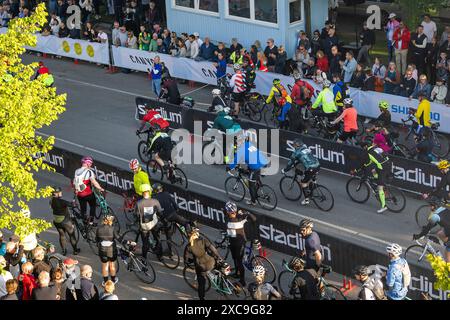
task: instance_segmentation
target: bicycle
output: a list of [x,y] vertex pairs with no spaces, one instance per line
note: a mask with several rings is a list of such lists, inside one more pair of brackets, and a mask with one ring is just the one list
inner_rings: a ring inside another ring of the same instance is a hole
[[[353,172],[353,177],[349,179],[346,185],[346,191],[349,196],[351,200],[357,203],[362,204],[367,202],[370,196],[370,191],[374,194],[379,202],[378,186],[373,176],[369,176],[365,173],[360,176],[356,176],[357,173]],[[398,188],[387,184],[384,188],[386,205],[390,212],[399,213],[405,209],[406,205],[406,199],[404,193]]]
[[[243,201],[246,195],[247,189],[250,190],[249,180],[243,176],[247,172],[239,166],[237,166],[238,172],[236,176],[230,171],[227,172],[232,176],[225,179],[225,190],[228,197],[233,200],[237,202]],[[274,190],[269,186],[262,183],[259,178],[256,182],[257,195],[256,199],[259,205],[264,209],[269,211],[273,211],[277,206],[277,197]]]
[[[421,228],[425,227],[428,223],[429,219],[434,212],[436,210],[443,207],[448,208],[450,205],[446,200],[439,200],[440,204],[438,205],[432,205],[429,203],[418,208],[415,213],[415,220],[419,228]],[[440,229],[439,225],[435,225],[430,231],[432,233],[436,232]]]
[[110,216],[114,216],[113,225],[117,233],[120,233],[120,224],[118,219],[116,215],[112,209],[108,204],[105,197],[106,197],[106,190],[103,194],[96,189],[94,189],[94,194],[96,198],[97,205],[100,209],[101,210],[96,210],[96,215],[94,216],[98,219],[101,217]]
[[136,208],[138,200],[138,196],[135,194],[131,195],[131,196],[127,193],[122,193],[123,201],[123,212],[125,217],[127,221],[131,223],[131,225],[137,223]]
[[[416,264],[418,264],[422,267],[429,268],[429,262],[425,259],[428,254],[435,256],[441,257],[445,262],[445,258],[441,252],[433,247],[433,244],[443,246],[443,242],[436,236],[431,234],[429,234],[415,241],[415,243],[407,248],[404,253],[404,259],[412,261]],[[413,251],[418,252],[418,258],[416,257],[413,258]]]
[[[226,133],[220,130],[214,129],[208,129],[205,133],[203,137],[202,155],[204,156],[204,160],[207,165],[212,165],[217,164],[221,165],[225,163],[225,158],[223,154],[223,144],[227,143],[226,138]],[[217,130],[217,133],[222,136],[222,141],[218,140],[215,136],[209,136],[208,131],[211,130]],[[234,137],[234,148],[236,145],[236,141],[237,137]],[[212,152],[205,152],[205,150],[208,146],[208,150],[212,150]],[[217,150],[219,154],[216,154]]]
[[[153,129],[149,129],[139,133],[137,133],[137,135],[141,140],[138,144],[138,155],[140,159],[143,163],[146,163],[151,160],[150,147],[150,142],[153,138],[154,134]],[[143,134],[147,134],[147,136],[145,140],[142,139],[141,135],[145,135]]]
[[[295,172],[294,176],[289,176],[288,173],[285,173],[279,184],[281,192],[286,199],[292,201],[299,201],[302,197],[303,194],[301,184],[301,176],[303,176],[303,172],[295,167]],[[330,190],[326,187],[317,183],[316,175],[310,184],[309,188],[311,192],[310,197],[316,206],[321,210],[325,212],[328,212],[332,210],[334,206],[334,199],[333,195]]]
[[[317,285],[319,289],[320,296],[320,300],[348,300],[344,295],[339,288],[331,284],[325,279],[326,275],[332,272],[331,266],[321,265],[321,273]],[[283,269],[278,276],[278,286],[283,297],[294,299],[293,300],[297,299],[297,294],[291,295],[291,290],[293,282],[297,274],[296,271],[291,268],[286,260],[283,259],[282,264]]]
[[[56,252],[55,246],[51,243],[50,242],[39,239],[39,235],[38,236],[37,234],[38,246],[42,247],[45,251],[45,261],[51,266],[52,270],[53,270],[58,267],[64,269],[64,265],[63,262],[65,258],[62,254]],[[30,251],[30,255],[29,260],[32,260],[31,253]]]
[[163,169],[159,163],[153,159],[148,161],[146,165],[146,171],[153,174],[157,180],[162,181],[166,177],[168,181],[172,184],[179,185],[183,188],[187,189],[188,185],[188,180],[186,175],[182,169],[178,168],[176,164],[174,164],[170,159],[168,162],[168,167],[167,171]]
[[280,122],[278,119],[278,117],[281,111],[281,107],[277,104],[279,103],[274,102],[272,107],[271,110],[268,104],[264,104],[261,112],[264,111],[264,120],[267,126],[270,127],[279,128]]
[[[265,268],[266,272],[266,281],[270,283],[274,283],[276,279],[276,270],[272,262],[267,258],[268,254],[259,242],[251,244],[249,241],[245,246],[244,251],[243,264],[245,268],[251,272],[256,265],[261,265]],[[214,243],[219,252],[221,257],[226,260],[230,254],[230,238],[225,230],[221,232],[222,239],[216,240]]]
[[[248,290],[238,282],[230,280],[231,268],[229,264],[225,263],[217,263],[214,269],[206,273],[207,277],[206,276],[205,292],[209,291],[211,287],[224,298],[229,299],[231,295],[239,298],[246,299],[249,295]],[[183,270],[183,277],[186,283],[194,290],[198,290],[197,276],[194,270],[186,266],[185,266]]]
[[76,231],[75,232],[77,243],[79,240],[81,235],[95,255],[98,255],[98,249],[96,239],[96,230],[95,226],[87,221],[85,217],[81,215],[80,209],[77,201],[77,197],[75,195],[72,201],[72,205],[70,207],[71,210],[69,211],[71,220],[75,226]]

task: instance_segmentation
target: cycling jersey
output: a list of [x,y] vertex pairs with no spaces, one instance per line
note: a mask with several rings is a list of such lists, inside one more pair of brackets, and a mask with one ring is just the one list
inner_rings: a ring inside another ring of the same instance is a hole
[[418,107],[417,111],[415,114],[415,116],[419,124],[419,125],[429,127],[431,126],[430,120],[431,114],[431,107],[430,103],[427,99],[423,99],[420,103]]
[[389,159],[382,149],[378,147],[372,146],[367,150],[369,161],[363,165],[366,167],[366,168],[370,166],[375,166],[377,170],[381,170],[380,171],[384,169],[383,165],[387,163]]
[[153,127],[157,126],[162,129],[165,129],[169,127],[170,123],[162,117],[160,113],[154,110],[149,110],[147,114],[144,116],[143,121],[143,122],[147,122]]
[[230,87],[231,87],[233,91],[231,92],[236,93],[241,93],[245,92],[246,89],[245,78],[244,74],[242,72],[238,71],[232,77],[230,81]]
[[342,113],[344,125],[344,132],[349,132],[358,130],[357,118],[358,114],[356,109],[354,107],[350,108],[346,108]]
[[213,128],[227,133],[228,134],[233,134],[238,132],[242,130],[241,126],[236,122],[235,122],[233,118],[224,112],[222,111],[217,114],[217,115],[216,119],[214,121]]
[[53,211],[53,218],[55,223],[60,224],[64,222],[69,220],[70,215],[68,210],[69,202],[61,198],[57,197],[53,197],[50,201],[50,205]]
[[403,300],[406,296],[408,291],[407,287],[403,285],[403,274],[402,270],[409,265],[406,260],[402,258],[398,258],[391,261],[388,268],[386,275],[386,284],[388,288],[387,295],[389,299],[396,300]]
[[329,114],[337,112],[337,108],[334,101],[334,97],[333,92],[328,88],[324,88],[320,93],[312,107],[312,109],[317,109],[321,104],[324,113]]
[[[421,232],[417,237],[418,238],[428,234],[431,229],[437,225],[440,225],[444,230],[444,232],[446,236],[450,236],[450,210],[445,207],[441,207],[432,212],[432,213],[428,219],[428,225],[424,226]],[[450,244],[450,240],[447,245],[447,249],[448,251]]]
[[[298,80],[295,84],[292,90],[291,97],[290,95],[291,98],[295,103],[296,104],[300,106],[304,106],[306,102],[310,100],[313,96],[315,91],[313,87],[308,83],[304,81],[300,80]],[[310,92],[309,93],[306,97],[305,93],[305,89],[306,89]]]
[[305,145],[304,145],[299,148],[295,149],[295,150],[291,155],[285,171],[288,171],[299,162],[305,167],[305,170],[314,169],[319,168],[320,164],[319,160],[314,156],[309,148]]
[[376,122],[381,122],[382,126],[388,130],[391,124],[391,113],[388,111],[384,111],[386,112],[381,112],[381,113],[375,121]]
[[316,271],[317,270],[311,269],[306,269],[297,273],[293,280],[290,293],[293,294],[297,293],[298,290],[302,300],[320,300],[320,294],[318,288],[318,280],[319,276]]
[[158,221],[157,212],[161,212],[162,210],[161,206],[158,200],[153,199],[149,198],[144,198],[139,200],[137,204],[137,211],[139,219],[140,225],[140,229],[144,231],[150,231],[156,225]]
[[256,217],[252,214],[248,212],[245,212],[239,211],[235,218],[231,218],[233,219],[227,217],[227,233],[230,238],[241,238],[241,240],[246,241],[248,241],[247,240],[244,228],[244,227],[249,217],[252,222],[256,222]]
[[342,81],[338,82],[337,82],[333,88],[334,100],[337,107],[343,108],[344,104],[343,103],[344,99],[348,97],[349,95],[349,90]]
[[173,214],[178,210],[178,205],[170,194],[171,193],[165,192],[161,192],[154,195],[153,198],[159,201],[160,205],[161,206],[163,210],[162,209],[161,215],[165,218],[169,217]]
[[96,241],[98,245],[99,251],[99,255],[103,262],[107,262],[103,260],[105,258],[112,259],[109,261],[115,261],[117,254],[117,249],[115,240],[121,237],[120,236],[114,226],[103,224],[97,228],[96,235]]
[[317,251],[321,251],[321,247],[320,238],[318,234],[314,231],[312,231],[312,233],[305,238],[305,250],[306,254],[305,258],[306,262],[305,269],[313,269],[317,270],[321,266],[317,264],[314,253]]
[[233,162],[229,165],[230,169],[234,169],[237,165],[242,164],[247,164],[249,169],[254,171],[259,170],[267,166],[269,163],[268,159],[254,146],[248,141],[247,141],[238,148],[236,153],[235,153]]
[[76,192],[77,197],[86,197],[92,194],[93,194],[91,179],[95,177],[95,176],[94,172],[90,169],[83,167],[81,167],[75,171],[75,177],[82,177],[83,182],[85,186],[86,186],[84,190],[80,192]]
[[273,294],[273,296],[278,293],[276,289],[269,283],[264,283],[260,284],[254,283],[249,283],[248,288],[249,292],[253,300],[270,300],[270,298]]
[[269,95],[267,99],[266,100],[266,104],[268,104],[272,103],[273,100],[275,97],[276,101],[281,98],[284,97],[288,103],[292,103],[292,99],[287,93],[286,89],[280,84],[281,85],[274,86],[272,87]]
[[446,187],[449,186],[450,186],[450,170],[449,172],[445,174],[446,175],[442,177],[440,182],[436,187],[430,194],[430,196],[435,196],[446,199],[446,201],[449,197],[447,190],[446,192]]
[[362,284],[362,288],[358,295],[358,299],[361,300],[386,300],[383,287],[383,284],[380,279],[373,277],[368,277]]
[[166,154],[170,153],[173,147],[171,139],[169,135],[165,133],[158,132],[153,138],[151,141],[150,146],[150,153],[156,152],[160,153],[161,151],[165,153]]
[[151,185],[149,179],[148,174],[144,171],[141,169],[135,174],[134,175],[133,179],[134,185],[135,193],[140,196],[142,196],[141,186],[145,184]]

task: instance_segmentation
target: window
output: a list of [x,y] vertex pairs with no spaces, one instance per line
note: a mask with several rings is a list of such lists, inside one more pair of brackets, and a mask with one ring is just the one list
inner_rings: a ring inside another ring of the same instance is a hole
[[174,5],[173,7],[177,9],[183,9],[191,11],[196,11],[205,13],[206,12],[211,13],[215,15],[218,15],[219,10],[218,9],[218,1],[220,0],[175,0],[173,1]]
[[245,19],[253,20],[255,22],[266,24],[268,23],[273,25],[278,23],[278,9],[277,11],[278,0],[227,0],[225,3],[226,15],[228,18]]
[[303,4],[303,0],[290,0],[289,5],[289,17],[291,25],[293,23],[301,22],[300,21],[302,20]]

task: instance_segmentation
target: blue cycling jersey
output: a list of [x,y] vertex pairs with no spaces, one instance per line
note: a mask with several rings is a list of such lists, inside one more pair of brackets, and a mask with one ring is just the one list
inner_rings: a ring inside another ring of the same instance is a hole
[[404,266],[407,265],[407,261],[401,257],[397,259],[393,260],[389,264],[386,276],[386,284],[388,288],[387,295],[390,299],[395,300],[402,300],[407,296],[408,288],[403,285],[403,273],[402,271]]
[[238,148],[236,153],[235,153],[233,162],[229,166],[230,169],[234,169],[237,165],[242,164],[246,164],[251,171],[259,170],[267,166],[269,162],[262,152],[257,149],[253,144],[247,141]]

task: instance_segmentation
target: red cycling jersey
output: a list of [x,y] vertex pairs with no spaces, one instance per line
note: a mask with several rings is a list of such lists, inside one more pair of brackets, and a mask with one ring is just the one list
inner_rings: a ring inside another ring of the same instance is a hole
[[144,116],[143,120],[144,122],[148,122],[152,127],[159,126],[159,128],[164,129],[168,128],[170,124],[168,121],[163,118],[159,112],[152,110],[151,110]]

